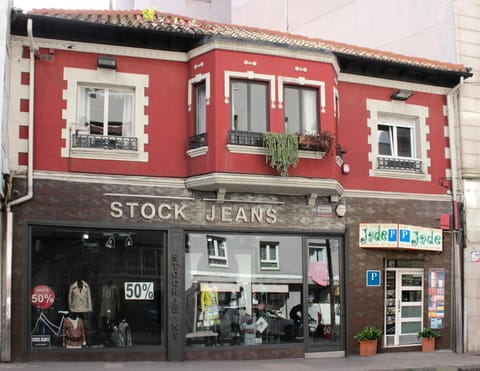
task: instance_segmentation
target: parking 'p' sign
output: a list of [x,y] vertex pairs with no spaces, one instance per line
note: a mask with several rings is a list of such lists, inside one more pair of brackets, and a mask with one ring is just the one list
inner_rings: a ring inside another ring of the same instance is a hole
[[369,287],[377,287],[381,286],[381,271],[379,270],[367,270],[366,275],[366,285]]

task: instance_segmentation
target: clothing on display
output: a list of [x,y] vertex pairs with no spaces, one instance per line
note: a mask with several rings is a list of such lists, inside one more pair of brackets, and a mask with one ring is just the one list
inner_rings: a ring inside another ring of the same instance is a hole
[[64,340],[64,344],[66,348],[75,349],[79,349],[86,345],[86,338],[83,320],[78,317],[67,317],[64,322],[63,326]]
[[132,346],[132,340],[131,331],[128,323],[126,320],[122,320],[118,325],[114,325],[112,330],[111,339],[114,346],[119,347],[128,347]]
[[100,316],[105,318],[110,321],[111,320],[116,319],[117,314],[120,308],[120,297],[119,290],[117,286],[111,282],[110,282],[102,287],[102,293],[100,311]]
[[76,313],[83,313],[92,311],[92,302],[90,288],[88,284],[83,280],[77,280],[70,285],[68,298],[69,306],[69,311]]

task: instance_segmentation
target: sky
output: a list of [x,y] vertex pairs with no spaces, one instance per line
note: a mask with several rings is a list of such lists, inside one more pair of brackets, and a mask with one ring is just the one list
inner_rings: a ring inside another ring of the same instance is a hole
[[109,5],[109,0],[80,0],[82,1],[74,0],[13,0],[13,6],[28,11],[34,8],[50,8],[73,9],[108,9]]

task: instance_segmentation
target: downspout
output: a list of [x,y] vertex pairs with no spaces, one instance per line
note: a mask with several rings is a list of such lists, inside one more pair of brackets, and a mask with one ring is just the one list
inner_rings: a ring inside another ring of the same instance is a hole
[[[465,339],[466,333],[465,313],[466,308],[464,304],[463,291],[464,282],[463,271],[463,254],[459,253],[464,249],[459,249],[457,235],[455,231],[452,233],[453,269],[454,275],[453,277],[454,281],[452,287],[454,287],[452,298],[455,305],[455,319],[454,326],[455,330],[453,342],[455,352],[464,352]],[[463,182],[461,178],[458,180],[459,171],[457,167],[457,147],[460,148],[460,144],[457,145],[455,127],[457,123],[458,111],[458,107],[456,95],[463,84],[465,78],[461,77],[460,82],[447,93],[447,105],[448,123],[450,143],[450,154],[452,181],[452,197],[453,207],[457,207],[457,189],[457,181]]]
[[13,216],[12,207],[28,201],[33,198],[33,158],[34,126],[34,97],[35,65],[35,56],[38,52],[38,48],[34,44],[32,19],[27,19],[27,31],[30,47],[29,86],[29,107],[28,130],[28,159],[27,182],[27,192],[24,196],[6,203],[6,244],[5,248],[2,287],[2,300],[1,345],[1,361],[11,361],[11,310],[12,288],[12,268],[13,246]]

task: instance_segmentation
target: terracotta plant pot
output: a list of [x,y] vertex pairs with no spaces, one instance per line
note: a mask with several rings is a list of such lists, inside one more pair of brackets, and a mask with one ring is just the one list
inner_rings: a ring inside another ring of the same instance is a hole
[[422,338],[422,352],[434,352],[435,348],[435,338]]
[[374,356],[377,352],[377,346],[378,340],[363,340],[359,342],[360,348],[360,356]]

